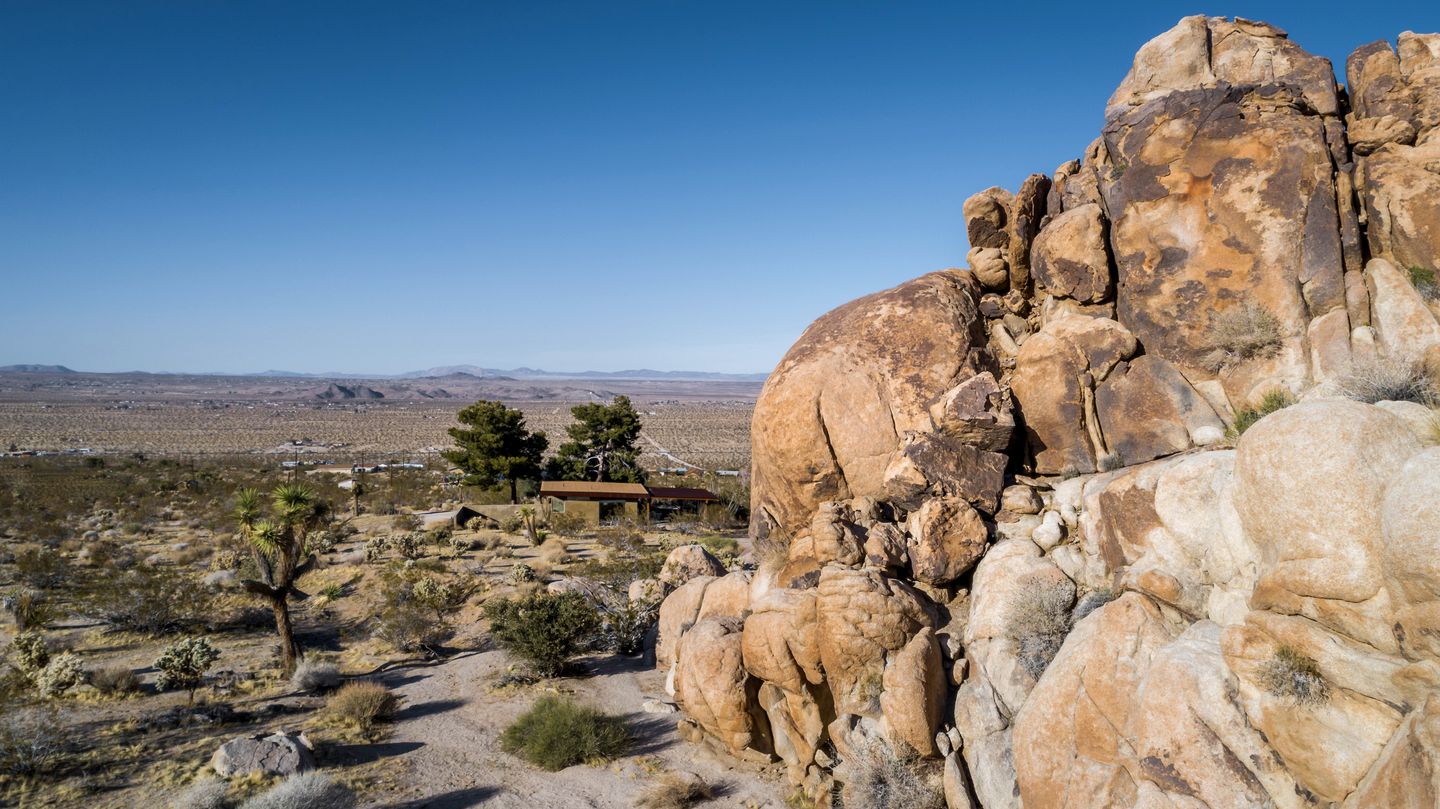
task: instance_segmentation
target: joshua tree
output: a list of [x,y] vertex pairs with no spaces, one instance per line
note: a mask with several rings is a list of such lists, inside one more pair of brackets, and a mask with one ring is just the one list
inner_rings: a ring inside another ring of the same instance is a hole
[[367,491],[365,486],[362,480],[357,477],[352,479],[351,493],[352,503],[352,516],[357,518],[360,514],[361,506],[361,499]]
[[288,605],[291,597],[302,600],[309,596],[295,588],[294,583],[313,568],[317,557],[307,551],[307,537],[325,523],[328,516],[328,506],[317,499],[312,491],[300,484],[281,484],[271,493],[272,515],[267,519],[262,516],[262,496],[255,489],[243,489],[238,493],[236,515],[242,533],[250,543],[258,572],[257,578],[242,581],[243,588],[265,600],[273,612],[280,641],[282,667],[287,674],[293,671],[300,651],[296,642]]

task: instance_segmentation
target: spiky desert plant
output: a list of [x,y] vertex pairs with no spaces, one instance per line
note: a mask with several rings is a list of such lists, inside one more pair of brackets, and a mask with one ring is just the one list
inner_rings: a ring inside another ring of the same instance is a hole
[[294,586],[296,581],[315,567],[316,555],[306,553],[308,535],[323,526],[330,510],[308,487],[296,484],[280,484],[271,493],[271,517],[263,518],[261,494],[253,489],[242,489],[237,494],[236,517],[242,533],[251,546],[257,572],[256,578],[242,580],[242,586],[265,601],[272,611],[280,644],[282,670],[291,674],[301,651],[295,638],[289,607],[290,598],[302,599],[308,597]]

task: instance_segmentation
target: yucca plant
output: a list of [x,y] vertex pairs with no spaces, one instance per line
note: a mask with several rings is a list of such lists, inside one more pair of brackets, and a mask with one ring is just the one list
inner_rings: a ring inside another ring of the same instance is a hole
[[309,596],[295,588],[295,582],[315,566],[316,556],[306,551],[309,534],[322,528],[329,516],[329,507],[304,485],[282,483],[271,492],[271,514],[267,517],[262,513],[263,496],[254,489],[242,489],[237,494],[236,516],[242,534],[250,545],[258,573],[256,578],[243,580],[242,585],[246,590],[262,598],[272,610],[280,643],[282,668],[287,674],[292,672],[301,651],[295,639],[289,608],[289,599],[303,600]]

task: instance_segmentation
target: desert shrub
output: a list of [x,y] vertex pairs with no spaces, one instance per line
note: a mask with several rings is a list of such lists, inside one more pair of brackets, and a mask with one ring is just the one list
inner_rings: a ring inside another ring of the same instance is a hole
[[1353,364],[1337,383],[1340,394],[1351,399],[1372,404],[1381,401],[1405,401],[1429,406],[1437,403],[1437,393],[1433,384],[1421,368],[1415,365],[1395,360],[1378,360]]
[[447,544],[451,552],[457,556],[461,555],[473,549],[476,543],[473,537],[461,535],[453,534],[447,539]]
[[94,576],[81,596],[79,611],[104,622],[114,628],[154,635],[181,631],[202,624],[211,616],[213,597],[208,588],[200,586],[193,576],[167,568],[142,567],[124,571],[105,571]]
[[612,603],[604,604],[601,609],[602,619],[601,635],[604,648],[614,653],[627,656],[640,654],[644,649],[646,635],[658,619],[658,603],[632,603],[624,593],[616,595]]
[[57,613],[43,592],[28,588],[16,588],[0,598],[0,607],[10,614],[19,631],[42,628],[57,617]]
[[500,741],[502,749],[548,771],[556,771],[582,763],[600,764],[621,757],[629,747],[631,740],[627,726],[621,717],[608,715],[595,709],[558,696],[544,696],[501,734]]
[[582,533],[586,525],[585,519],[577,513],[559,512],[551,512],[546,519],[546,523],[549,529],[560,535],[572,536]]
[[65,724],[53,710],[34,708],[11,709],[0,714],[0,774],[16,776],[32,776],[44,773],[56,764],[65,754],[69,746]]
[[193,703],[194,690],[202,684],[205,673],[219,657],[219,652],[205,637],[183,638],[165,647],[153,665],[160,673],[156,684],[160,690],[185,689]]
[[109,696],[117,696],[138,692],[140,687],[140,682],[138,677],[130,667],[121,665],[112,665],[91,670],[87,677],[89,684],[101,694]]
[[1209,370],[1218,372],[1251,359],[1273,356],[1279,349],[1283,341],[1282,325],[1278,318],[1265,308],[1254,303],[1245,303],[1216,313],[1212,315],[1202,341],[1206,351],[1202,361]]
[[1123,457],[1117,452],[1112,452],[1102,455],[1099,459],[1097,464],[1099,472],[1108,472],[1117,470],[1123,468],[1125,465]]
[[1411,282],[1424,298],[1428,300],[1434,300],[1440,297],[1440,286],[1437,282],[1435,269],[1418,266],[1411,266],[1408,271]]
[[537,580],[537,574],[535,570],[531,565],[524,563],[516,563],[511,569],[508,575],[510,582],[514,584],[519,584],[527,582],[532,582]]
[[459,584],[444,583],[424,573],[423,567],[392,567],[383,574],[380,607],[376,620],[375,635],[396,650],[433,652],[452,633],[446,614],[458,607],[469,594],[469,589]]
[[1078,601],[1072,613],[1071,620],[1072,625],[1077,623],[1099,608],[1113,601],[1118,597],[1118,593],[1110,589],[1097,589],[1085,593]]
[[34,544],[25,544],[15,549],[12,562],[16,578],[30,587],[38,589],[47,589],[64,581],[67,576],[67,562],[64,556],[54,549]]
[[10,645],[8,655],[13,666],[24,678],[32,684],[40,672],[49,664],[51,658],[47,641],[39,632],[31,630],[18,633]]
[[1299,705],[1317,705],[1326,702],[1330,695],[1329,685],[1318,668],[1316,661],[1291,647],[1283,645],[1278,647],[1272,657],[1263,664],[1260,673],[1262,683],[1271,694],[1288,699]]
[[1060,649],[1071,627],[1070,610],[1074,600],[1073,591],[1068,587],[1057,584],[1045,585],[1033,585],[1026,590],[1012,603],[1007,620],[1007,633],[1018,645],[1018,661],[1025,671],[1038,680]]
[[40,695],[47,698],[56,698],[62,696],[71,689],[85,681],[85,671],[78,656],[69,652],[62,652],[52,658],[35,676],[35,685]]
[[297,666],[290,680],[291,687],[295,690],[309,693],[315,693],[331,690],[339,687],[342,678],[336,665],[325,661],[302,660]]
[[423,522],[420,517],[414,514],[404,513],[395,515],[392,521],[393,528],[398,531],[409,532],[420,531],[423,527]]
[[512,600],[498,599],[485,604],[485,614],[489,621],[492,634],[499,643],[527,663],[541,676],[556,676],[562,672],[566,664],[600,628],[600,620],[595,609],[584,596],[574,592],[555,593],[537,592]]
[[758,568],[762,570],[777,570],[783,568],[788,562],[790,548],[793,538],[778,525],[772,525],[764,536],[758,537],[752,542],[753,554]]
[[1292,394],[1282,389],[1276,389],[1264,394],[1259,403],[1252,407],[1244,409],[1236,413],[1234,422],[1227,432],[1231,438],[1237,438],[1261,419],[1270,414],[1295,404],[1296,400]]
[[945,804],[942,792],[932,780],[924,776],[916,760],[898,755],[889,745],[879,740],[852,745],[851,754],[842,763],[836,778],[843,783],[840,794],[842,807],[903,807],[907,809],[941,809]]
[[625,556],[611,555],[608,559],[594,558],[585,560],[572,567],[569,571],[571,575],[593,581],[618,592],[625,592],[633,581],[655,578],[662,569],[665,556],[660,553],[647,553],[636,556]]
[[224,781],[212,778],[195,782],[175,799],[172,805],[172,809],[225,809],[228,805],[227,796],[228,784]]
[[287,777],[266,792],[245,801],[238,809],[351,809],[357,805],[357,799],[350,789],[318,771],[311,771]]
[[638,809],[686,809],[694,803],[712,799],[715,793],[707,783],[697,775],[686,773],[667,772],[659,777],[656,781],[640,795],[635,804]]
[[327,701],[326,709],[334,719],[344,724],[368,733],[380,722],[393,718],[399,708],[400,699],[381,683],[368,680],[360,680],[348,683],[335,692]]

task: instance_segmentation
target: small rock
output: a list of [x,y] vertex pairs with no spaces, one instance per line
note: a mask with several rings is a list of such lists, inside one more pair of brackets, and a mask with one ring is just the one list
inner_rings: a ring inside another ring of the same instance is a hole
[[218,570],[208,574],[201,580],[206,587],[213,589],[227,589],[235,586],[238,581],[238,577],[235,571],[229,570]]
[[1030,487],[1022,485],[1012,485],[1003,490],[1001,500],[1001,510],[1007,512],[1020,515],[1029,515],[1038,514],[1043,508],[1043,502],[1039,495]]
[[673,703],[653,698],[648,698],[642,702],[642,711],[646,713],[659,714],[672,714],[678,712],[678,707]]
[[222,745],[212,757],[210,764],[217,774],[224,778],[256,772],[266,775],[285,776],[314,769],[315,763],[310,743],[303,734],[297,735],[286,732],[235,739]]
[[1031,536],[1032,541],[1043,550],[1048,551],[1059,545],[1064,535],[1061,523],[1061,517],[1058,512],[1052,511],[1046,513],[1041,525],[1034,530]]

